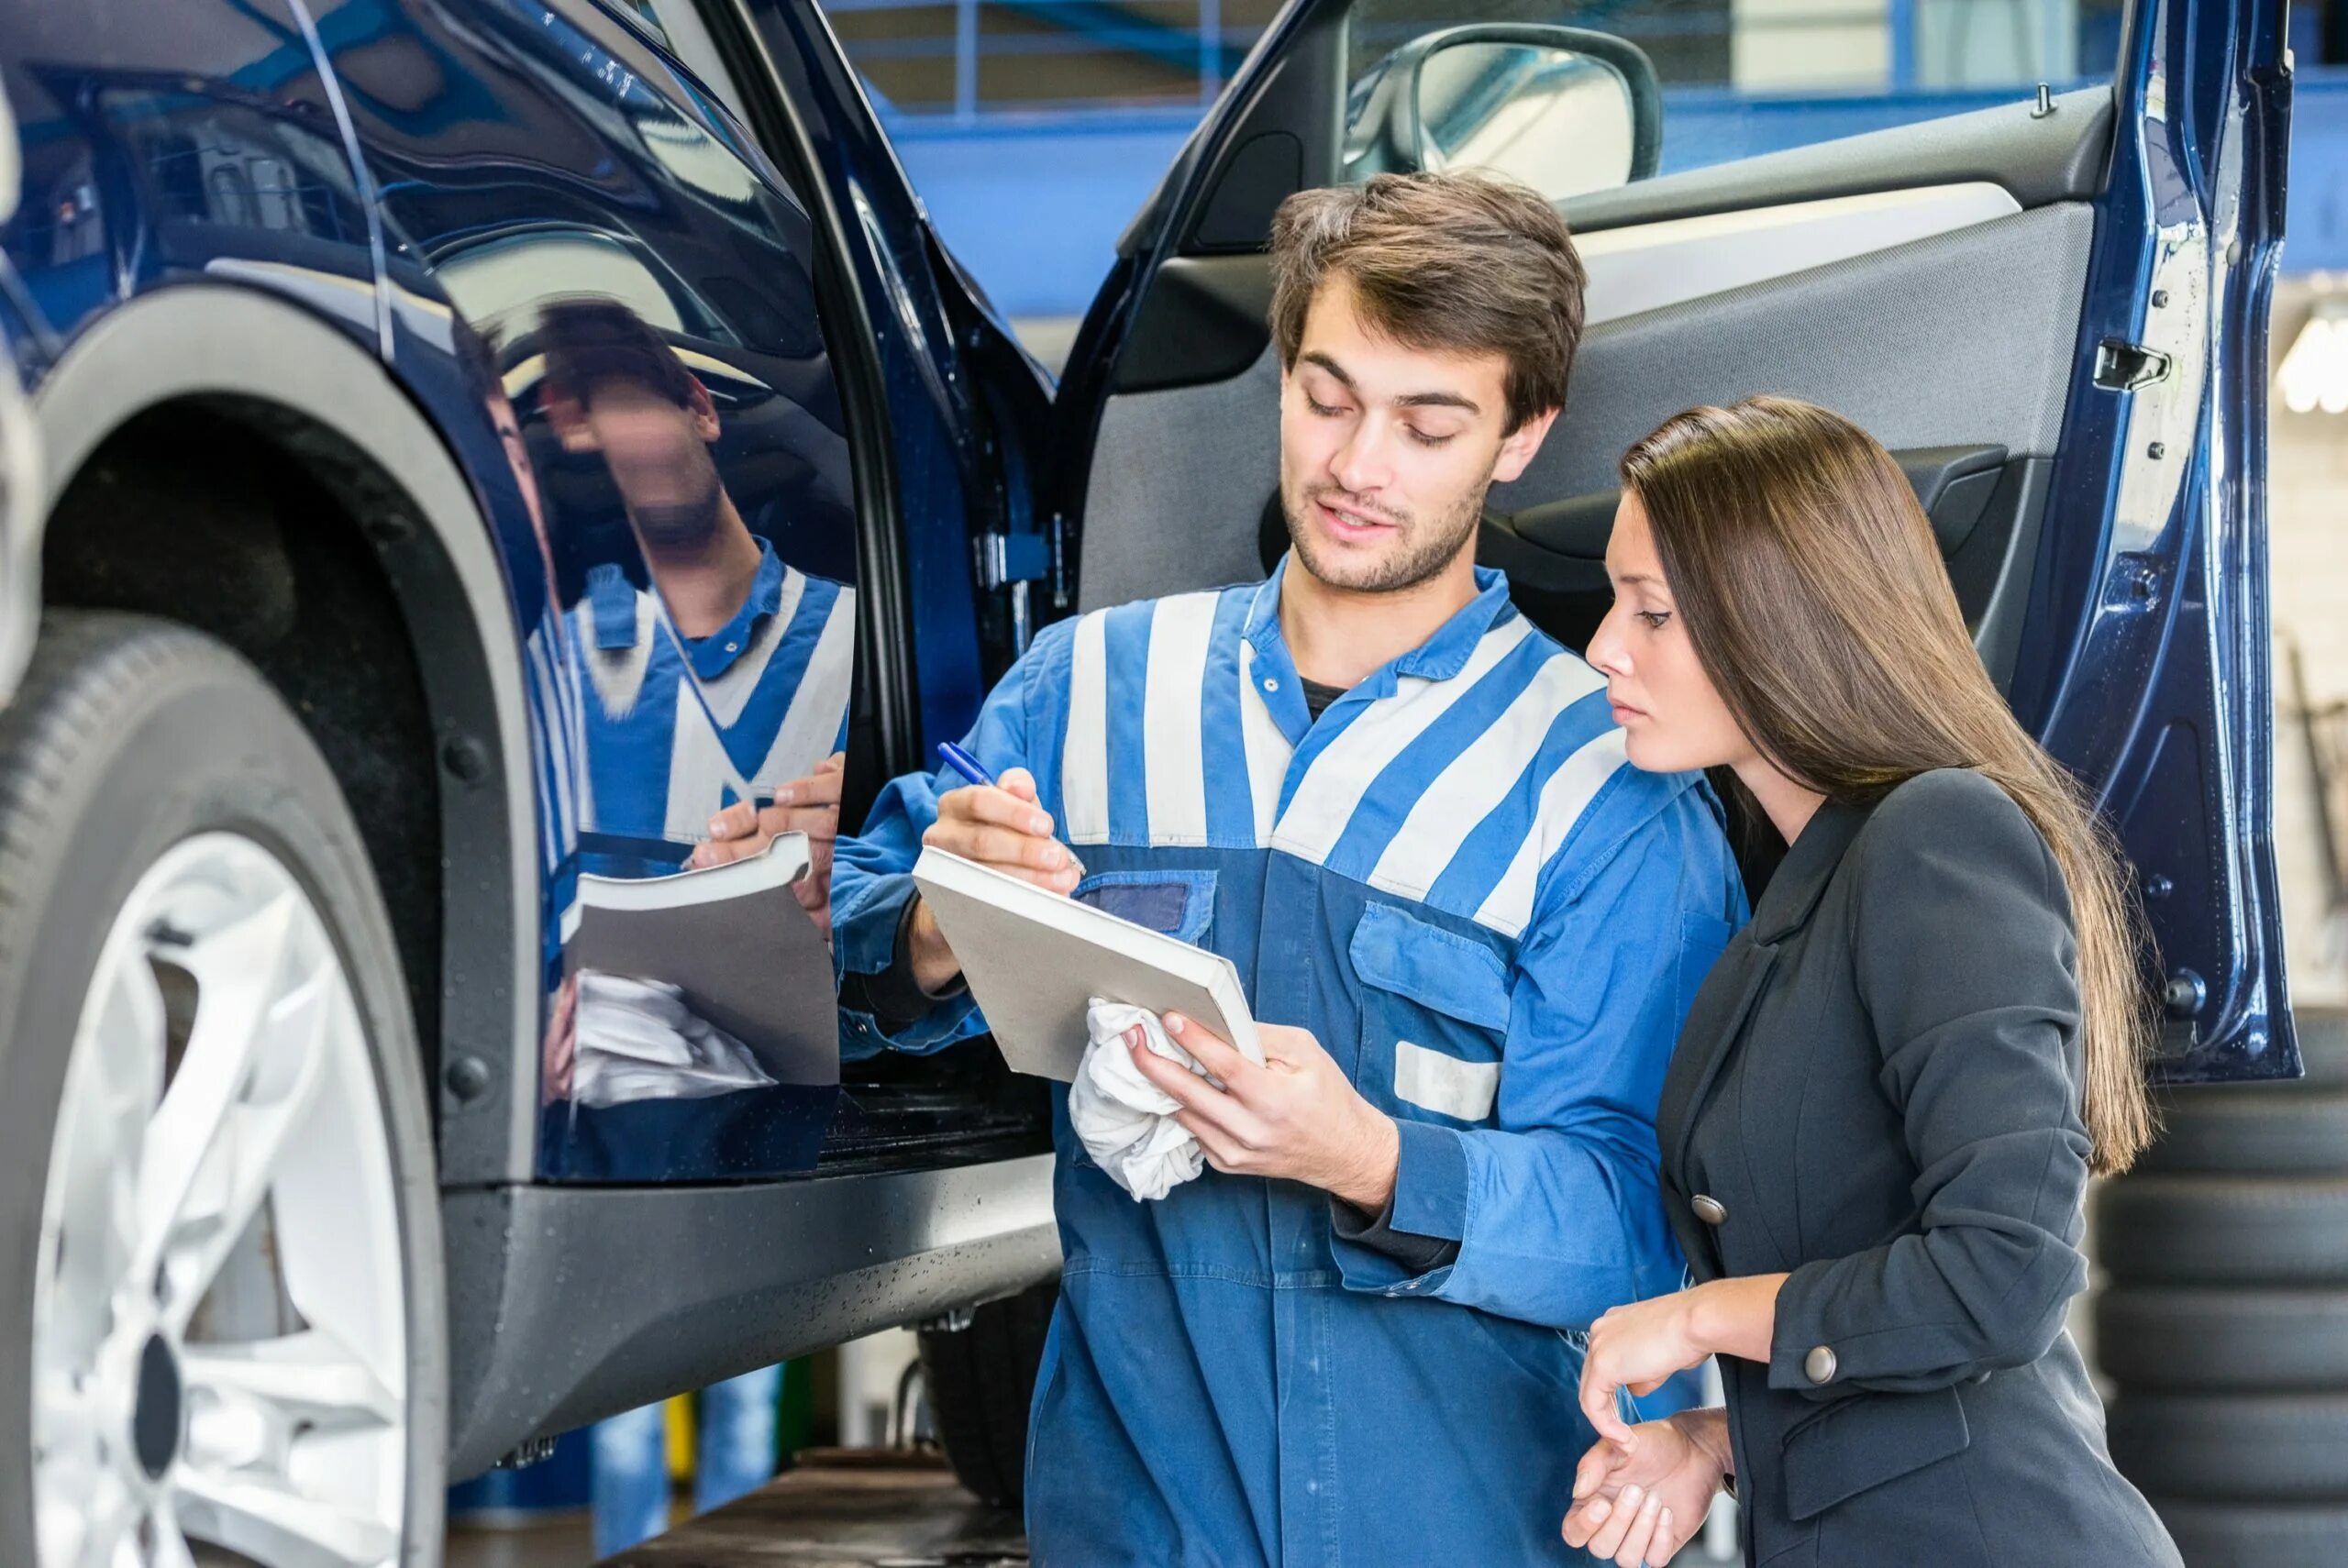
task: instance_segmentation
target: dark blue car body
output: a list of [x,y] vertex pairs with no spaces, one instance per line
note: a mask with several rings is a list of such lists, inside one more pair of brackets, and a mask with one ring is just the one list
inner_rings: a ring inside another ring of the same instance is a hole
[[[70,6],[0,6],[0,72],[21,152],[21,195],[0,226],[0,329],[24,396],[0,403],[39,472],[15,474],[0,527],[0,701],[21,670],[42,604],[104,603],[174,616],[250,651],[316,731],[370,835],[436,1089],[452,1350],[451,1473],[476,1472],[524,1440],[842,1338],[1016,1288],[1052,1266],[1042,1098],[975,1047],[914,1064],[846,1050],[838,1077],[589,1103],[542,1085],[540,1038],[563,981],[561,930],[582,871],[622,878],[675,868],[691,834],[597,832],[572,798],[621,714],[569,754],[532,651],[556,617],[618,659],[675,657],[675,646],[620,624],[656,587],[590,439],[562,423],[548,363],[565,301],[617,302],[674,354],[709,402],[709,450],[748,537],[797,581],[853,590],[854,684],[839,723],[850,821],[882,782],[958,735],[1036,624],[1101,599],[1090,566],[1131,588],[1171,516],[1094,503],[1136,452],[1135,425],[1262,372],[1263,222],[1279,194],[1334,176],[1344,6],[1299,0],[1272,26],[1132,227],[1057,387],[942,247],[814,0],[625,6],[598,0],[209,0]],[[2019,714],[2099,798],[2143,878],[2174,1077],[2295,1074],[2270,852],[2263,471],[2266,301],[2281,228],[2287,99],[2279,0],[2141,0],[2109,94],[2066,94],[2049,129],[2029,109],[1707,171],[1567,204],[1586,234],[1888,190],[2004,180],[2021,221],[2057,208],[2083,259],[2051,402],[2049,450],[1959,429],[1892,444],[1977,555],[1950,558]],[[302,547],[239,536],[205,493],[267,490],[341,562],[356,605],[332,638],[285,650],[245,615],[249,582]],[[169,528],[75,537],[93,475],[148,474],[147,512],[188,505]],[[1592,593],[1587,547],[1524,567],[1528,609],[1574,625]],[[1589,501],[1582,487],[1510,498],[1515,521],[1487,555],[1514,568],[1539,541],[1534,509]],[[828,988],[784,1025],[784,1047],[834,1054]],[[1682,402],[1778,388],[1766,354]],[[674,701],[717,701],[723,674],[682,676]],[[497,400],[515,410],[522,453],[501,447]],[[1631,364],[1641,326],[1626,321],[1607,351]],[[205,451],[260,458],[215,473]]]

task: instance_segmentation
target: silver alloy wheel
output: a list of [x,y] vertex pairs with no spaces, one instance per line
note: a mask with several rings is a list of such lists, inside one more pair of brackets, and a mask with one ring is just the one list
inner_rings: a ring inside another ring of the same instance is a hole
[[332,937],[305,891],[276,857],[249,837],[216,831],[190,838],[165,853],[136,884],[103,944],[69,1059],[45,1190],[34,1299],[32,1428],[38,1568],[194,1568],[204,1542],[269,1568],[374,1568],[398,1557],[407,1478],[407,1330],[392,1156],[368,1041]]

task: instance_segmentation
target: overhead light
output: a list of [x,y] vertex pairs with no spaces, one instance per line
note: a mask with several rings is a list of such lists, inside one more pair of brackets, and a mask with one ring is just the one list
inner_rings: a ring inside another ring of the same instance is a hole
[[2328,298],[2319,300],[2276,371],[2275,385],[2286,407],[2292,413],[2348,414],[2348,299]]

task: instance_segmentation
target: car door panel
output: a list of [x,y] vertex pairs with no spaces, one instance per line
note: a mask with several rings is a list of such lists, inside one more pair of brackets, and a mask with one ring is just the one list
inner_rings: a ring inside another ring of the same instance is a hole
[[487,479],[532,680],[548,997],[535,1169],[545,1179],[653,1182],[781,1176],[814,1167],[840,1092],[836,1010],[825,944],[786,889],[744,890],[762,867],[677,877],[716,811],[750,792],[810,772],[842,747],[853,669],[857,537],[847,443],[811,281],[812,235],[803,210],[739,128],[635,26],[588,0],[565,0],[531,17],[486,6],[321,4],[317,17],[377,191],[396,312],[392,360]]
[[[1483,556],[1511,568],[1529,614],[1577,643],[1602,609],[1591,574],[1623,448],[1681,408],[1767,392],[1808,398],[1849,415],[1910,460],[1984,660],[2023,719],[2107,809],[2144,879],[2160,968],[2147,977],[2171,1012],[2164,1070],[2187,1078],[2296,1072],[2283,998],[2267,825],[2262,484],[2264,293],[2279,224],[2286,88],[2277,7],[2145,0],[2133,9],[2114,84],[1691,171],[1572,199],[1561,207],[1590,252],[1589,319],[1566,409],[1525,474],[1491,492]],[[1278,365],[1261,323],[1270,287],[1261,258],[1186,242],[1216,169],[1257,128],[1252,94],[1295,51],[1309,60],[1346,6],[1328,0],[1285,13],[1131,231],[1072,357],[1062,406],[1084,608],[1255,577],[1278,542]],[[1337,177],[1307,149],[1308,183]]]
[[[2060,203],[1598,324],[1585,336],[1567,407],[1523,477],[1493,490],[1489,505],[1502,513],[1613,489],[1615,462],[1629,444],[1681,408],[1768,391],[1814,399],[1862,422],[1893,448],[1999,446],[2016,457],[2050,457],[2060,431],[2093,216],[2085,204]],[[1225,381],[1113,396],[1102,413],[1090,502],[1116,524],[1088,536],[1079,595],[1085,607],[1240,580],[1256,572],[1256,524],[1277,480],[1279,367],[1267,340],[1246,370]],[[1592,282],[1591,313],[1604,314],[1603,279]],[[1221,294],[1235,311],[1239,292],[1226,283]]]

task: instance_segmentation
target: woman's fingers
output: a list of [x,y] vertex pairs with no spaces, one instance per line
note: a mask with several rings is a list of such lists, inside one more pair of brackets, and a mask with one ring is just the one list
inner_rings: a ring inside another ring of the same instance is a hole
[[1618,1413],[1616,1395],[1619,1384],[1594,1346],[1585,1358],[1579,1401],[1584,1413],[1600,1438],[1617,1444],[1627,1453],[1636,1448],[1635,1433]]

